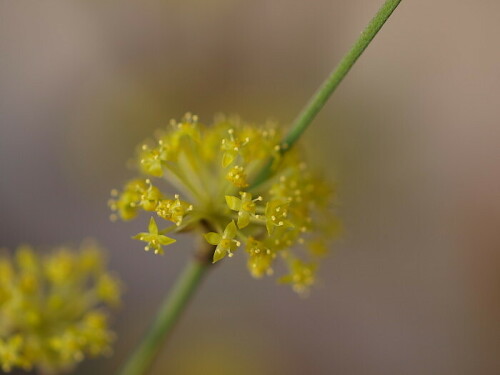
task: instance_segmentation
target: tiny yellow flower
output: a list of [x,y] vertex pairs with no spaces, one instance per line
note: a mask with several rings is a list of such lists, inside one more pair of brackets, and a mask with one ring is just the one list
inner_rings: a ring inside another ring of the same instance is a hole
[[45,262],[44,267],[46,276],[49,281],[54,284],[62,284],[66,283],[68,279],[78,265],[73,253],[68,249],[61,248],[57,251],[53,257],[48,258]]
[[156,207],[156,213],[162,218],[174,222],[179,227],[182,223],[183,219],[187,214],[187,213],[193,209],[192,205],[179,199],[179,195],[176,194],[174,199],[164,199],[158,202],[158,204]]
[[241,199],[237,197],[233,196],[227,196],[225,197],[227,205],[231,210],[238,211],[238,217],[237,226],[241,229],[249,225],[251,218],[256,216],[256,202],[263,200],[260,196],[252,200],[252,194],[247,192],[240,192]]
[[249,237],[246,245],[248,249],[246,249],[249,254],[248,263],[248,268],[250,272],[255,278],[259,278],[266,274],[271,276],[273,273],[272,263],[276,257],[276,252],[272,250],[262,242],[254,239],[253,237]]
[[140,165],[142,170],[145,174],[150,175],[156,177],[161,177],[163,174],[163,167],[162,163],[164,159],[163,150],[159,149],[152,149],[154,150],[149,149],[147,145],[143,145],[141,155]]
[[113,354],[109,343],[115,340],[115,334],[108,329],[108,318],[102,311],[91,311],[85,315],[79,327],[79,331],[81,335],[88,344],[88,350],[91,356],[108,355]]
[[130,220],[136,217],[139,209],[141,208],[140,203],[144,192],[148,187],[145,180],[135,179],[125,185],[123,192],[120,195],[117,190],[113,189],[111,193],[112,198],[109,202],[109,205],[112,210],[117,212],[121,219],[126,220]]
[[162,195],[159,189],[151,184],[151,182],[148,178],[145,182],[148,184],[148,188],[143,191],[140,197],[140,202],[138,203],[144,210],[149,211],[155,211],[157,206],[160,199],[162,199]]
[[83,360],[85,356],[82,349],[83,339],[74,328],[68,328],[68,329],[54,337],[49,341],[53,350],[58,352],[61,358],[61,363],[77,363]]
[[245,137],[243,140],[239,139],[234,136],[234,129],[229,129],[228,132],[229,138],[223,138],[221,144],[221,150],[223,151],[222,160],[222,166],[225,167],[229,166],[236,158],[241,151],[243,147],[244,147],[249,143],[250,139],[249,137]]
[[96,284],[96,292],[98,297],[103,301],[111,306],[116,306],[120,304],[120,292],[122,288],[120,281],[115,277],[107,273],[100,274]]
[[237,165],[233,167],[232,167],[230,171],[228,172],[226,176],[227,180],[234,184],[236,187],[243,188],[247,187],[249,185],[247,181],[247,176],[242,166]]
[[237,231],[236,224],[232,220],[226,227],[223,233],[221,234],[213,232],[206,233],[205,236],[207,242],[216,247],[213,258],[213,264],[226,256],[232,257],[233,255],[232,251],[236,250],[240,246],[240,242],[234,239],[236,237]]
[[150,222],[148,228],[149,232],[143,232],[136,235],[132,238],[142,241],[147,242],[145,249],[147,251],[153,249],[155,254],[164,254],[163,246],[171,244],[177,241],[176,240],[160,234],[159,233],[157,225],[153,217],[151,217]]
[[293,227],[293,225],[288,219],[288,207],[291,203],[287,200],[281,199],[278,199],[270,201],[266,204],[265,215],[267,232],[271,235],[276,227]]
[[317,268],[317,264],[313,263],[306,263],[298,259],[294,259],[289,262],[289,274],[284,276],[280,280],[280,282],[290,284],[292,285],[293,290],[301,294],[307,293],[310,287],[314,284],[315,280],[315,273]]

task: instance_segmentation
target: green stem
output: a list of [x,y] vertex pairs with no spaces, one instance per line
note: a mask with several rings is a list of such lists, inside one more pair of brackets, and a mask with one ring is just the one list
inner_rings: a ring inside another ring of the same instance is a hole
[[[280,149],[281,153],[284,153],[292,147],[297,141],[323,107],[344,78],[361,55],[382,27],[402,0],[386,0],[377,13],[369,23],[358,39],[336,67],[312,97],[297,117],[292,124],[291,129],[281,142]],[[273,161],[269,161],[256,177],[252,186],[253,187],[260,185],[270,175],[272,162]]]
[[148,332],[134,353],[125,364],[120,374],[123,375],[142,375],[147,373],[162,346],[163,343],[187,305],[201,281],[203,276],[209,268],[210,263],[197,259],[193,259],[186,267],[157,313],[156,317]]

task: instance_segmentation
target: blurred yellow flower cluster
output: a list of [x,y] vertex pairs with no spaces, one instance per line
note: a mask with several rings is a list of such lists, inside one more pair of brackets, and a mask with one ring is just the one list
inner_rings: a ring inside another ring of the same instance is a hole
[[64,247],[58,248],[47,254],[41,254],[28,246],[20,246],[12,257],[5,254],[0,260],[0,367],[6,373],[15,368],[29,369],[36,368],[43,373],[57,373],[69,370],[86,357],[92,357],[110,354],[114,335],[108,328],[108,318],[105,307],[116,306],[120,303],[121,285],[119,280],[105,270],[106,265],[101,251],[94,243],[84,243],[79,250]]
[[[314,282],[317,259],[325,254],[326,242],[339,228],[339,221],[331,214],[331,205],[334,194],[332,187],[323,179],[311,172],[303,161],[303,153],[296,147],[283,153],[282,131],[274,122],[259,126],[247,123],[239,119],[220,116],[210,125],[200,124],[196,115],[186,114],[180,122],[172,120],[169,128],[158,132],[155,140],[142,143],[138,151],[137,165],[143,176],[129,181],[121,191],[113,190],[110,205],[114,213],[111,218],[132,219],[141,211],[147,211],[157,215],[150,218],[148,232],[140,233],[133,238],[146,242],[146,249],[162,255],[164,246],[175,242],[170,233],[195,229],[201,229],[207,242],[215,246],[213,262],[232,256],[243,244],[248,256],[248,269],[255,278],[273,274],[276,259],[283,260],[289,271],[279,281],[291,284],[296,292],[305,292]],[[273,160],[270,174],[263,183],[253,186],[252,182],[269,160]],[[156,181],[164,179],[176,189],[178,194],[170,195],[160,189]],[[159,222],[170,225],[158,227]]]

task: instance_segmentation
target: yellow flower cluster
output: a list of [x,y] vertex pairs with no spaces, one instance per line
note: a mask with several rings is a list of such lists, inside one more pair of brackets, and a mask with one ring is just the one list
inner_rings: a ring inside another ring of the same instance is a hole
[[40,255],[28,246],[20,246],[13,257],[6,255],[0,259],[0,367],[5,373],[17,368],[28,370],[35,368],[42,373],[56,373],[68,371],[84,358],[110,354],[114,335],[108,328],[108,319],[104,306],[117,306],[120,302],[120,281],[107,272],[101,250],[93,243],[82,244],[80,251],[62,247],[49,254]]
[[[114,190],[109,204],[114,212],[112,219],[119,217],[124,220],[132,219],[141,211],[149,211],[156,214],[157,218],[151,217],[148,231],[133,237],[146,243],[145,249],[163,254],[163,246],[176,242],[166,234],[198,228],[203,231],[206,241],[215,246],[213,263],[227,256],[231,257],[236,250],[244,246],[248,255],[248,267],[252,275],[257,278],[272,274],[277,259],[282,259],[289,272],[279,281],[291,284],[296,292],[305,292],[314,282],[317,259],[325,253],[325,242],[339,225],[337,220],[331,213],[330,206],[333,196],[333,190],[325,181],[311,172],[303,161],[301,150],[296,147],[283,153],[282,130],[271,122],[261,126],[245,123],[237,118],[217,117],[212,125],[204,125],[198,122],[198,117],[188,114],[179,122],[172,120],[169,128],[157,133],[157,139],[143,143],[138,150],[137,164],[144,177],[129,181],[121,192]],[[263,183],[252,185],[253,180],[271,160],[273,161],[270,173]],[[167,180],[176,189],[178,194],[170,195],[160,190],[155,180]],[[159,218],[172,224],[158,229],[157,222]]]

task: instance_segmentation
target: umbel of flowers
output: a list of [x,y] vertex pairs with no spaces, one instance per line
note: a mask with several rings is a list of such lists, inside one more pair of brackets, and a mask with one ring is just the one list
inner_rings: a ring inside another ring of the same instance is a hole
[[[282,261],[287,271],[280,281],[291,284],[296,292],[305,292],[314,282],[318,259],[326,253],[326,242],[339,223],[331,213],[332,189],[325,181],[311,172],[305,164],[301,150],[296,147],[285,153],[281,144],[282,130],[272,122],[259,126],[243,122],[239,119],[220,116],[210,125],[200,124],[196,116],[186,114],[180,122],[172,120],[170,126],[157,132],[156,139],[142,143],[138,149],[136,164],[142,175],[126,183],[121,191],[113,190],[110,206],[114,212],[111,219],[131,220],[141,211],[147,211],[151,216],[147,231],[133,237],[146,243],[145,250],[163,255],[165,246],[175,242],[173,234],[181,231],[200,230],[208,243],[215,246],[212,261],[217,262],[244,249],[247,254],[249,272],[256,278],[272,274],[278,260]],[[257,185],[252,182],[270,160],[272,160],[269,176]],[[165,180],[176,190],[176,194],[167,194],[162,185]]]
[[41,373],[53,374],[67,372],[86,357],[93,357],[110,354],[114,335],[108,328],[108,318],[105,307],[120,304],[120,282],[106,271],[103,257],[100,250],[92,243],[83,244],[79,251],[61,247],[48,254],[41,255],[28,246],[20,246],[13,257],[5,256],[0,259],[0,364],[2,371],[7,372],[19,367],[25,370],[36,369]]

